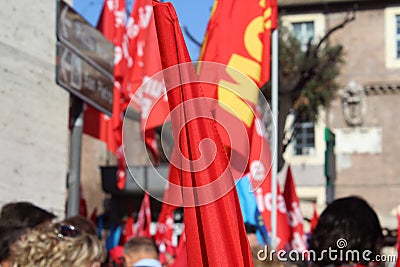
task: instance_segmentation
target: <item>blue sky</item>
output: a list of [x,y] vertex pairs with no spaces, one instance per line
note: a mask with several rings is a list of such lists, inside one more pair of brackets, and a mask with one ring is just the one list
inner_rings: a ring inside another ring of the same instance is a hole
[[[170,0],[175,7],[182,29],[185,25],[189,30],[192,36],[198,41],[202,42],[209,18],[209,15],[213,4],[213,0],[201,0],[197,1],[183,0]],[[93,25],[96,25],[102,9],[104,0],[74,0],[73,3],[74,9]],[[188,49],[191,56],[192,60],[197,60],[199,55],[199,47],[195,44],[185,35],[185,38]],[[128,10],[132,8],[134,0],[126,0]]]

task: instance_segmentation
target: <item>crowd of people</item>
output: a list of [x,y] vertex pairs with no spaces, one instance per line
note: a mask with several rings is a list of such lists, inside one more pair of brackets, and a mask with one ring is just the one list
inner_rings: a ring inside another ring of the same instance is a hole
[[[0,267],[36,266],[79,267],[88,267],[103,266],[107,255],[103,242],[96,235],[96,226],[89,220],[80,216],[76,216],[59,221],[54,214],[27,202],[17,202],[4,205],[1,209],[0,216]],[[382,230],[377,215],[365,200],[357,197],[348,197],[336,200],[327,206],[321,215],[317,226],[308,241],[309,245],[309,250],[315,253],[312,262],[290,262],[291,266],[357,266],[371,266],[379,264],[376,260],[381,248],[383,239]],[[125,243],[123,249],[124,266],[161,267],[158,249],[155,243],[152,239],[144,237],[135,237]],[[250,239],[255,266],[283,266],[288,264],[274,259],[261,260],[259,250],[255,241]],[[355,258],[344,257],[347,251],[358,251],[360,256],[366,251],[370,251],[367,258],[363,257]],[[341,257],[334,257],[326,252],[334,248]],[[346,245],[341,245],[337,240],[344,240]]]
[[[106,250],[104,244],[97,236],[96,226],[89,220],[81,216],[74,216],[58,222],[56,215],[29,202],[13,202],[5,205],[1,208],[0,217],[0,267],[21,267],[25,266],[40,267],[97,267],[104,266],[106,257]],[[152,239],[140,237],[130,239],[124,246],[124,259],[126,266],[155,267],[162,267],[158,260],[158,249]]]

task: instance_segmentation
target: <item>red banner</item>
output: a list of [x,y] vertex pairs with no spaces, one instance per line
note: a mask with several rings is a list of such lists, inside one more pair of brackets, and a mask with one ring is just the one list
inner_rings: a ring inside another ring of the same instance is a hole
[[[265,131],[262,124],[259,111],[256,111],[256,119],[252,131],[250,152],[249,165],[251,183],[255,191],[257,206],[269,231],[271,231],[272,194],[271,171],[271,156],[269,143],[264,135]],[[286,204],[284,198],[279,189],[279,185],[277,185],[277,238],[276,243],[277,249],[284,249],[289,239],[290,231],[288,223]]]
[[151,221],[151,215],[150,200],[149,195],[145,192],[139,212],[136,224],[136,230],[134,234],[136,236],[147,237],[151,237],[150,229]]
[[286,203],[288,220],[290,229],[290,240],[289,238],[290,249],[302,252],[307,249],[306,241],[306,237],[303,228],[303,216],[300,207],[300,203],[296,191],[290,166],[288,166],[286,178],[284,191],[283,195]]

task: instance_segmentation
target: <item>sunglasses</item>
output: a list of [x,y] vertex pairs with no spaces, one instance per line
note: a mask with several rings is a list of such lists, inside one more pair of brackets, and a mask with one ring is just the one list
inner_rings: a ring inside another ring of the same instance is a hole
[[57,236],[60,240],[61,239],[65,237],[69,237],[73,238],[79,236],[81,233],[81,231],[76,227],[72,225],[66,224],[61,224],[58,228]]

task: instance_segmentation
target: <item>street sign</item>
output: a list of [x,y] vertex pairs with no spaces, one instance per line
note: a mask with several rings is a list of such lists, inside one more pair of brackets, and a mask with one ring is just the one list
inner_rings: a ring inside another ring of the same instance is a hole
[[110,77],[113,78],[114,62],[114,47],[112,43],[104,37],[102,33],[92,26],[66,3],[61,0],[57,0],[57,22],[56,30],[57,40],[59,41],[75,53],[86,60],[101,72]]
[[82,58],[74,51],[57,41],[57,53],[56,80],[57,84],[61,86],[84,101],[88,103],[104,113],[110,116],[112,115],[113,95],[113,78],[105,75]]

